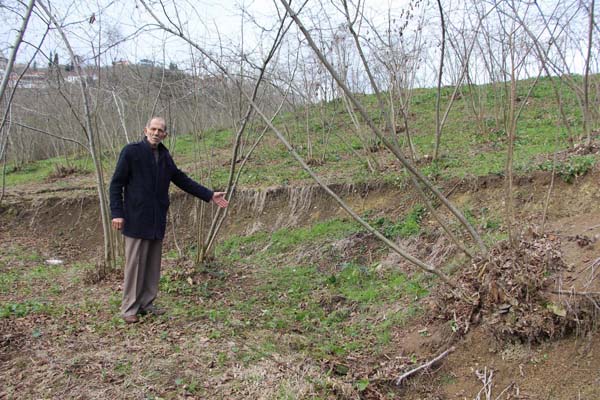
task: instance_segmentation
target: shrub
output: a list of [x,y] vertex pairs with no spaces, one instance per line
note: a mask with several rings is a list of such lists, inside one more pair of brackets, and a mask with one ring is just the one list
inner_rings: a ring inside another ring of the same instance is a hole
[[[586,174],[594,165],[596,161],[594,155],[588,155],[584,156],[572,156],[562,162],[556,163],[556,172],[566,183],[573,183],[577,178]],[[551,171],[553,165],[552,161],[546,161],[538,166],[539,169],[545,171]]]

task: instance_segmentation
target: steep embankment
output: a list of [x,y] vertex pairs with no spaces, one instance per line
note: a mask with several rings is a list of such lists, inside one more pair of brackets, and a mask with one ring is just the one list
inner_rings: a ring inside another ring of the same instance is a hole
[[[93,187],[80,188],[75,186],[59,188],[53,187],[33,187],[9,191],[0,210],[1,230],[5,238],[13,236],[30,236],[47,241],[50,248],[58,248],[68,244],[84,252],[94,251],[100,247],[101,235],[98,201]],[[282,186],[270,188],[242,190],[238,191],[232,203],[224,233],[246,234],[262,230],[271,232],[284,227],[302,226],[318,221],[345,215],[342,209],[318,186],[293,187]],[[329,186],[358,212],[386,213],[393,217],[401,216],[415,205],[418,197],[410,185],[397,186],[391,184],[374,182],[369,184],[346,184]],[[488,214],[497,219],[503,214],[504,180],[500,175],[442,182],[442,192],[476,219]],[[598,173],[594,171],[572,184],[568,184],[557,178],[548,209],[548,219],[552,221],[567,216],[597,211],[600,207],[596,185]],[[536,222],[540,220],[550,180],[550,174],[542,172],[517,178],[514,192],[516,213],[520,222]],[[176,189],[172,192],[171,223],[167,242],[167,248],[174,236],[186,243],[194,237],[198,220],[197,200]],[[205,218],[209,219],[211,213],[206,213]]]

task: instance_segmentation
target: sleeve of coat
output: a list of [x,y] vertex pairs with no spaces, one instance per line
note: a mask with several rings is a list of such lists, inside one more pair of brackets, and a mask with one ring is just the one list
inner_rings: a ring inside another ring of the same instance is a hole
[[116,218],[124,218],[123,200],[124,188],[127,184],[129,175],[128,150],[126,146],[121,152],[110,184],[109,191],[111,215],[113,219]]
[[203,200],[208,203],[212,199],[214,192],[211,190],[201,185],[190,178],[184,172],[177,168],[173,160],[169,157],[169,162],[172,169],[171,181],[182,190]]

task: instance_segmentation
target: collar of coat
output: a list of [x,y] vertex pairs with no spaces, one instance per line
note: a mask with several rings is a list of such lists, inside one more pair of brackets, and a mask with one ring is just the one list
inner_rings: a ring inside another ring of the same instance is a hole
[[[160,154],[168,150],[167,149],[165,145],[162,142],[158,144],[157,148]],[[148,149],[148,150],[152,151],[152,148],[146,137],[144,136],[141,141]]]

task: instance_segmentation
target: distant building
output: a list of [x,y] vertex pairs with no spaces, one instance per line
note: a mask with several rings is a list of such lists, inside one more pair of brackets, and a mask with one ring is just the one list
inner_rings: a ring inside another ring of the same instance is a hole
[[[64,82],[74,84],[79,82],[80,78],[76,71],[60,71],[60,75],[51,69],[45,69],[36,71],[28,70],[21,76],[22,71],[11,73],[8,83],[9,87],[14,87],[18,85],[18,89],[44,89],[53,86],[52,81],[56,82],[57,76]],[[82,71],[87,83],[91,84],[99,78],[95,72],[96,71],[83,69]]]
[[[66,72],[61,75],[63,79],[67,82],[72,83],[76,83],[80,81],[80,76],[78,75],[76,71],[69,71],[67,72]],[[87,82],[87,83],[91,83],[97,80],[97,74],[92,70],[90,70],[82,69],[82,73]]]
[[138,65],[147,66],[154,66],[155,64],[156,63],[152,60],[148,59],[141,59],[140,61],[139,59]]
[[28,71],[19,80],[20,74],[15,72],[11,73],[8,83],[9,87],[15,87],[18,83],[18,87],[22,89],[37,89],[46,88],[48,85],[47,80],[47,76],[45,71]]
[[119,59],[117,60],[113,60],[112,63],[113,66],[126,66],[130,64],[128,60],[124,59]]

